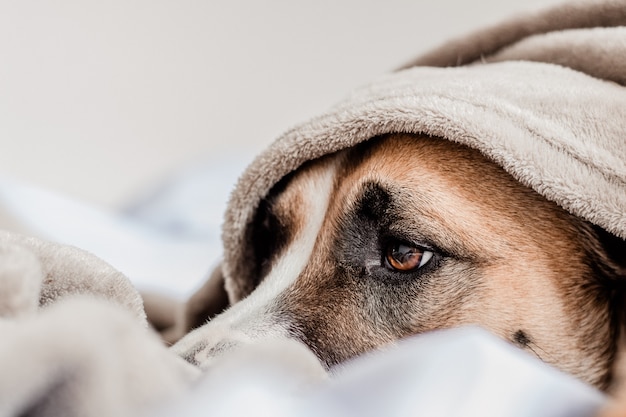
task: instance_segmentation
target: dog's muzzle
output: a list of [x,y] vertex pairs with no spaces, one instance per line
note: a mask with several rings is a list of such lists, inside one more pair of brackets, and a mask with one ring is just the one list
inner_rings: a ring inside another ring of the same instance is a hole
[[203,369],[207,368],[218,358],[241,347],[265,340],[280,340],[289,339],[289,332],[269,313],[256,313],[236,305],[203,326],[192,331],[172,346],[171,350],[190,363]]

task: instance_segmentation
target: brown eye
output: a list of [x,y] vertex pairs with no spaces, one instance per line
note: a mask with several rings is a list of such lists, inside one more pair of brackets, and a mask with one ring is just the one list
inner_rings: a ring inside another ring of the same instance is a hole
[[393,242],[387,246],[385,252],[385,265],[387,268],[395,271],[406,272],[412,271],[418,269],[423,266],[432,258],[433,254],[431,251],[407,244],[399,242]]

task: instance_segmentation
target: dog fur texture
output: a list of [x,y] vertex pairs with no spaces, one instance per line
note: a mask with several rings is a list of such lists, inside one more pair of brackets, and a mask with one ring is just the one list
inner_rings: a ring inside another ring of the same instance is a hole
[[[183,339],[173,348],[193,363],[206,366],[223,351],[262,338],[294,338],[307,344],[329,368],[361,353],[384,346],[406,336],[447,327],[478,324],[544,360],[600,388],[607,388],[611,381],[621,323],[624,269],[613,261],[599,230],[522,185],[476,150],[433,138],[393,134],[314,161],[278,183],[260,206],[251,232],[254,254],[248,261],[255,266],[256,289],[246,298]],[[393,269],[387,260],[390,248],[399,244],[433,254],[423,266],[406,271]]]

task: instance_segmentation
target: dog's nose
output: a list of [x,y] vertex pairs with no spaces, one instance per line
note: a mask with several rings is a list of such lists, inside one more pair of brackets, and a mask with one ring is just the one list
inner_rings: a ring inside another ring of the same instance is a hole
[[[289,337],[288,331],[263,304],[252,308],[249,304],[243,302],[235,305],[225,312],[214,318],[209,322],[189,333],[171,347],[174,352],[190,363],[204,369],[208,368],[219,357],[242,346],[268,339]],[[246,299],[250,303],[251,298]]]

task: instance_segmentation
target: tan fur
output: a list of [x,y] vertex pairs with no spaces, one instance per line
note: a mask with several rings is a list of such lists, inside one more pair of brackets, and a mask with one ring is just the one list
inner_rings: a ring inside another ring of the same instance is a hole
[[[452,296],[416,300],[429,312],[417,318],[409,333],[465,324],[481,324],[508,340],[518,329],[532,334],[532,343],[525,348],[544,360],[595,384],[604,384],[609,357],[601,357],[606,353],[603,348],[610,335],[607,306],[593,304],[583,311],[578,309],[581,300],[589,296],[583,288],[588,284],[588,270],[576,227],[578,220],[515,181],[494,164],[487,162],[477,151],[434,139],[415,140],[403,137],[393,137],[375,145],[356,168],[350,167],[339,179],[326,225],[321,231],[313,263],[293,289],[293,294],[306,294],[297,308],[299,312],[319,310],[323,293],[310,294],[310,288],[319,288],[320,271],[328,268],[329,241],[337,239],[333,222],[351,203],[361,183],[371,180],[393,184],[411,191],[412,196],[402,201],[405,211],[419,220],[416,226],[437,235],[439,239],[472,259],[471,266],[481,269],[477,281],[463,284],[474,291],[462,305],[451,304]],[[339,329],[347,335],[338,343],[349,344],[355,333],[361,334],[362,348],[352,343],[349,356],[391,342],[395,335],[372,333],[371,328],[359,328],[358,312],[351,310],[343,302],[322,310],[323,315],[328,315],[329,328]],[[456,289],[439,282],[443,294],[452,294]],[[585,351],[592,351],[591,359]]]
[[[334,158],[342,159],[327,212],[308,263],[289,287],[280,293],[266,310],[269,324],[276,323],[307,344],[329,367],[368,350],[384,346],[406,336],[431,330],[468,324],[478,324],[555,366],[601,388],[607,388],[610,381],[618,331],[614,320],[609,290],[602,286],[592,267],[599,244],[589,225],[520,184],[477,151],[439,139],[395,135],[378,139],[309,164],[283,183],[267,198],[277,225],[289,229],[275,232],[283,238],[282,247],[307,223],[309,214],[299,184]],[[436,247],[437,257],[430,269],[408,276],[390,272],[381,266],[380,245],[387,236],[406,236]],[[264,261],[270,268],[282,258],[277,252]],[[258,244],[266,245],[271,233]]]

